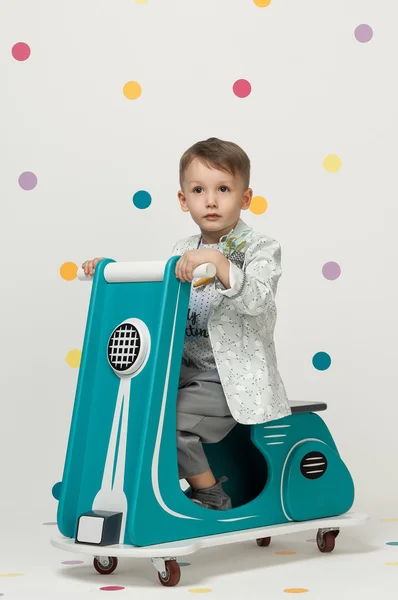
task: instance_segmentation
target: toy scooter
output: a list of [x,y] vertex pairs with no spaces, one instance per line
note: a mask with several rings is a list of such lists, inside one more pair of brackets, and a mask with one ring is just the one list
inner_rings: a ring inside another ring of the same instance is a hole
[[[189,491],[182,491],[178,476],[176,434],[176,402],[191,284],[175,279],[175,266],[179,256],[164,262],[118,263],[106,258],[98,264],[93,279],[79,270],[78,279],[93,281],[82,355],[59,501],[57,522],[61,535],[51,539],[52,544],[60,549],[94,556],[94,567],[100,574],[110,574],[116,569],[119,557],[149,557],[157,570],[160,584],[173,587],[180,581],[180,568],[176,559],[206,547],[222,545],[254,539],[259,546],[268,546],[272,537],[317,528],[317,542],[320,552],[332,552],[340,528],[363,524],[367,516],[348,512],[354,502],[354,486],[350,473],[341,458],[327,426],[317,413],[326,409],[325,403],[291,402],[292,414],[280,420],[256,425],[238,425],[218,444],[206,444],[205,449],[210,466],[216,477],[227,474],[228,480],[224,488],[232,500],[233,509],[226,511],[211,511],[189,500]],[[195,269],[194,278],[215,276],[215,265],[205,264]]]

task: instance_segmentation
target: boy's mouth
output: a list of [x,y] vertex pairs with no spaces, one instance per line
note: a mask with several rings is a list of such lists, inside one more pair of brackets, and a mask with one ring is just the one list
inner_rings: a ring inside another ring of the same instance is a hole
[[209,214],[205,216],[206,219],[213,220],[220,218],[221,218],[220,215],[214,214]]

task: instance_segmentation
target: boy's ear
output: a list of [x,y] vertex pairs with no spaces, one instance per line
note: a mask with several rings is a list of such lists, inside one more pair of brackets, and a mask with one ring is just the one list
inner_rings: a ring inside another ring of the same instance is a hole
[[185,196],[182,190],[181,189],[178,193],[178,197],[182,211],[185,212],[189,212],[189,208],[188,208]]
[[247,188],[249,189],[246,189],[243,195],[241,206],[242,211],[243,210],[247,210],[250,206],[252,199],[253,195],[253,191],[251,188]]

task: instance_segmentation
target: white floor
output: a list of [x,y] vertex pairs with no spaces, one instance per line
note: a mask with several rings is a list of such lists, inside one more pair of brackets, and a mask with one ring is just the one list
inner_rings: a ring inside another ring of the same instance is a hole
[[[76,554],[65,553],[52,547],[49,542],[50,537],[58,531],[56,525],[37,523],[26,514],[22,516],[17,531],[4,513],[0,521],[0,594],[5,600],[58,599],[79,599],[101,597],[109,591],[100,589],[109,586],[122,589],[109,590],[114,595],[142,599],[201,596],[212,598],[248,600],[252,598],[270,599],[286,598],[299,593],[309,598],[349,600],[372,599],[398,599],[398,547],[386,542],[398,542],[398,515],[374,515],[365,527],[343,530],[336,541],[336,550],[330,554],[320,554],[314,540],[314,532],[276,538],[269,548],[261,548],[252,542],[201,551],[184,559],[180,585],[174,588],[164,588],[157,581],[157,573],[148,560],[121,559],[116,573],[103,577],[94,571],[91,560]],[[64,564],[64,561],[79,561],[79,564]]]

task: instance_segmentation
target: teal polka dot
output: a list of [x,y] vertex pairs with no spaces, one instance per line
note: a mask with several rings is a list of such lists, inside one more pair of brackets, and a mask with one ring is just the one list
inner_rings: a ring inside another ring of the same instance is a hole
[[396,541],[394,542],[386,542],[386,545],[394,546],[398,546],[398,542]]
[[55,484],[52,489],[52,493],[53,497],[57,500],[59,500],[62,486],[62,482],[59,482]]
[[314,355],[312,362],[313,362],[313,366],[318,370],[322,371],[326,370],[330,367],[331,363],[331,359],[330,355],[324,352],[318,352],[318,353]]
[[141,190],[137,192],[136,192],[133,197],[133,202],[136,208],[140,209],[144,209],[148,208],[151,204],[152,200],[151,196],[147,191]]

